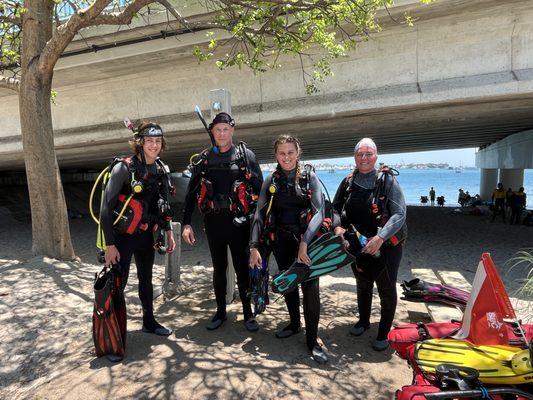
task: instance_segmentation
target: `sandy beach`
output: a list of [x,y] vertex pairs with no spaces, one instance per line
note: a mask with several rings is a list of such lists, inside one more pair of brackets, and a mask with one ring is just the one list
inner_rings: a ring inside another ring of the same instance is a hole
[[[95,357],[91,334],[92,280],[100,266],[96,264],[95,225],[87,218],[71,220],[71,231],[77,255],[82,259],[80,264],[31,256],[31,227],[25,215],[13,218],[13,214],[0,206],[0,360],[0,398],[19,399],[71,399],[143,398],[158,399],[252,398],[323,399],[330,398],[365,399],[391,399],[396,389],[410,383],[411,373],[406,364],[390,351],[377,353],[368,346],[377,330],[378,308],[374,308],[372,329],[359,339],[349,335],[348,330],[356,319],[355,281],[349,269],[339,270],[332,276],[321,278],[322,311],[319,334],[331,356],[328,365],[318,366],[306,352],[303,333],[284,341],[273,338],[276,328],[288,319],[283,299],[273,294],[267,311],[258,317],[260,331],[252,334],[245,330],[238,302],[229,306],[228,320],[221,329],[210,333],[204,326],[216,307],[211,287],[212,267],[206,241],[196,217],[197,244],[193,249],[184,245],[181,260],[182,282],[179,295],[166,301],[160,296],[156,301],[156,317],[176,331],[168,339],[141,333],[141,314],[134,267],[127,291],[128,313],[128,345],[126,359],[116,364]],[[532,228],[489,222],[489,218],[451,214],[451,208],[408,207],[409,238],[404,251],[399,280],[411,278],[411,269],[418,268],[459,271],[471,282],[481,253],[490,252],[511,294],[518,288],[525,271],[517,269],[510,272],[506,263],[519,249],[533,247]],[[423,305],[400,301],[396,321],[405,321],[417,311],[423,311]],[[164,274],[163,259],[159,257],[154,272],[154,281],[161,282]]]

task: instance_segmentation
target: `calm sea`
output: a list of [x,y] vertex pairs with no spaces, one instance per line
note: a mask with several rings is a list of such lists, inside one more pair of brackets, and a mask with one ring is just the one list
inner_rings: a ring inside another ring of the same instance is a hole
[[[458,205],[457,200],[459,187],[468,192],[472,195],[479,194],[480,176],[480,170],[464,170],[460,173],[457,173],[453,170],[429,169],[425,170],[405,169],[400,169],[400,174],[397,178],[404,192],[407,204],[414,205],[420,205],[420,196],[424,195],[429,196],[430,187],[433,186],[436,192],[436,196],[444,196],[446,201],[445,205],[450,206]],[[326,187],[332,199],[334,196],[340,182],[348,173],[348,171],[340,171],[330,172],[321,170],[316,172]],[[524,178],[524,187],[527,194],[528,209],[533,207],[533,170],[526,170]],[[511,188],[515,191],[519,188]]]

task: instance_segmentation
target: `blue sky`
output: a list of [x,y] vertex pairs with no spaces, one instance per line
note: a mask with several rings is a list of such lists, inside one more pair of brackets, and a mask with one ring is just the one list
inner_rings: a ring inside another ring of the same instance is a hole
[[[442,150],[437,151],[415,152],[379,155],[378,161],[386,164],[409,163],[447,163],[452,166],[475,167],[475,154],[476,148],[468,148],[466,149]],[[354,162],[353,157],[345,157],[343,158],[332,159],[312,160],[315,162],[324,162],[336,164],[349,164]]]

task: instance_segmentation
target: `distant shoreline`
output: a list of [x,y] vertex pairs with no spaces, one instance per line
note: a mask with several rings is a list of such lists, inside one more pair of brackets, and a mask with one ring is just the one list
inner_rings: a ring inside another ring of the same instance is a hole
[[[462,171],[478,171],[480,168],[469,166],[471,167],[453,167],[447,164],[393,164],[388,166],[395,169],[402,170],[430,170],[453,171],[461,172]],[[346,165],[330,164],[315,164],[311,161],[307,162],[303,161],[304,164],[311,164],[318,171],[345,171],[355,169],[353,164]],[[261,169],[272,170],[276,169],[276,163],[261,164]]]

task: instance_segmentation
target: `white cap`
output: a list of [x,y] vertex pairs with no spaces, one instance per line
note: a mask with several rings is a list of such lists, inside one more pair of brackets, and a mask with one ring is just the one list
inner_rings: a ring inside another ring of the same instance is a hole
[[373,148],[376,152],[377,154],[377,147],[374,141],[370,138],[363,138],[356,144],[354,149],[354,153],[356,153],[361,146],[367,146]]

